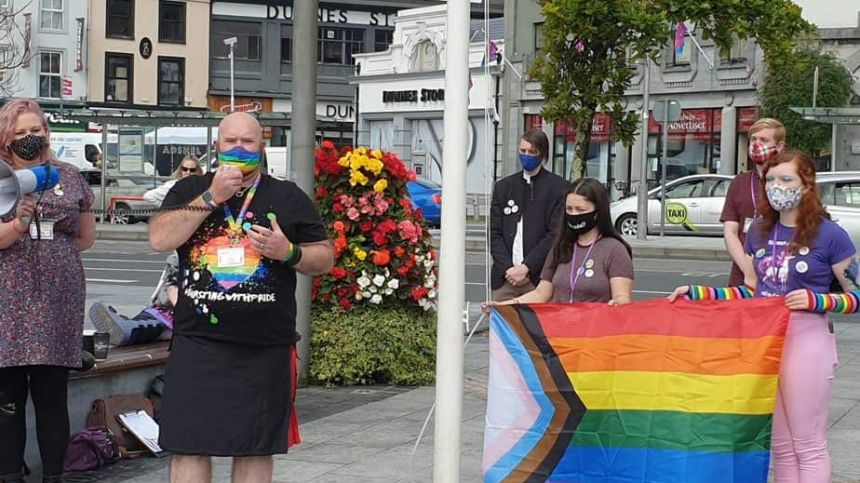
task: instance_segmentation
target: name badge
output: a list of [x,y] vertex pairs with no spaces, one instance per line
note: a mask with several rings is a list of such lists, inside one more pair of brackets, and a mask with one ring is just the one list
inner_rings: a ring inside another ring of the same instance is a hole
[[42,219],[39,223],[38,228],[36,222],[31,222],[29,229],[29,234],[31,239],[52,240],[54,239],[54,223],[56,222]]
[[231,247],[229,248],[220,248],[217,253],[218,259],[218,268],[240,267],[244,265],[245,261],[245,254],[244,247]]
[[745,218],[744,224],[743,227],[743,233],[748,233],[749,229],[751,225],[754,220],[753,218]]

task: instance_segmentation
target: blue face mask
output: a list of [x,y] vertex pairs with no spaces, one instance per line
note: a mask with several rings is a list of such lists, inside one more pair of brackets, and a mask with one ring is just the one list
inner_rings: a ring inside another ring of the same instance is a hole
[[542,159],[539,155],[531,155],[522,153],[518,153],[518,159],[522,166],[525,171],[533,171],[541,165]]

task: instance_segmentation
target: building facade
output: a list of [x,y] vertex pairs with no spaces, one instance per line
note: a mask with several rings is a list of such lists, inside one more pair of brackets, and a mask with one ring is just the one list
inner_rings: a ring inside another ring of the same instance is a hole
[[[668,42],[661,52],[659,64],[650,66],[650,83],[651,107],[664,100],[677,100],[682,106],[682,118],[668,126],[667,171],[670,178],[699,173],[733,174],[747,169],[748,129],[758,117],[757,87],[764,75],[763,53],[753,40],[736,41],[730,49],[722,52],[712,42],[703,38],[692,23],[688,23],[689,30],[680,54]],[[543,21],[538,3],[508,0],[506,4],[506,40],[509,59],[514,69],[504,69],[504,90],[509,93],[502,111],[505,141],[503,171],[516,171],[516,141],[519,133],[528,128],[542,128],[551,139],[552,161],[551,170],[567,177],[572,162],[575,137],[573,127],[564,122],[548,123],[541,118],[540,112],[545,102],[539,83],[530,79],[527,73],[541,49]],[[613,199],[632,193],[639,184],[643,142],[648,146],[646,179],[649,186],[657,185],[661,176],[662,126],[651,118],[647,137],[639,135],[634,145],[629,147],[609,141],[609,119],[599,113],[594,120],[586,174],[599,179],[611,189]],[[626,97],[628,109],[642,112],[645,62],[634,66],[636,73]]]
[[[234,52],[234,83],[235,95],[242,98],[242,104],[237,99],[237,106],[242,109],[281,112],[292,112],[292,90],[293,2],[281,0],[251,0],[243,2],[213,1],[210,41],[210,110],[223,110],[229,106],[230,84],[229,48],[223,40],[237,36]],[[380,1],[342,0],[337,2],[320,1],[319,6],[319,38],[317,46],[317,113],[318,137],[330,139],[339,145],[354,145],[356,88],[348,82],[356,73],[353,55],[385,51],[392,42],[395,28],[394,18],[397,10],[445,3],[438,0],[402,0]],[[272,129],[270,142],[275,145],[288,145],[289,129]],[[493,8],[501,12],[501,4]]]
[[84,106],[87,97],[88,47],[86,32],[88,25],[88,13],[86,2],[70,0],[0,0],[0,66],[0,94],[6,98],[20,97],[36,99],[45,109],[52,131],[84,131],[84,123],[60,117],[57,111]]
[[[396,17],[392,44],[382,52],[355,55],[359,72],[354,81],[358,87],[358,145],[394,151],[424,179],[440,182],[443,163],[444,128],[443,117],[445,95],[446,33],[446,5],[400,10]],[[466,188],[472,202],[467,205],[474,215],[481,215],[478,207],[483,208],[481,197],[490,191],[499,143],[497,132],[497,103],[500,98],[501,80],[500,62],[504,49],[502,18],[491,20],[489,37],[493,44],[489,56],[485,54],[483,21],[472,21],[469,49],[470,76],[469,101],[469,144],[465,147],[467,154],[467,169]]]
[[210,0],[89,0],[89,32],[88,106],[102,108],[159,109],[175,110],[192,109],[205,110],[208,106],[207,96],[209,72],[209,28]]

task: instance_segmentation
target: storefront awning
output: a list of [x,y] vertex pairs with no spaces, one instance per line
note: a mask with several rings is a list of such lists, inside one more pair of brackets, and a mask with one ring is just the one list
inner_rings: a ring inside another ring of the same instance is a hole
[[791,107],[791,110],[801,115],[803,119],[828,124],[860,124],[860,107],[843,107],[839,108],[829,107],[819,107],[815,108],[809,107]]

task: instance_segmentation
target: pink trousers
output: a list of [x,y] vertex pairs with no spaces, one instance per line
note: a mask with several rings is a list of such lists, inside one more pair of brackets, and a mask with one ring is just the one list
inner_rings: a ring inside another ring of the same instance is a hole
[[792,312],[784,347],[781,365],[779,389],[773,416],[772,437],[772,452],[775,483],[830,483],[831,467],[826,437],[832,381],[837,361],[836,341],[828,326],[828,318],[824,315],[800,312]]

